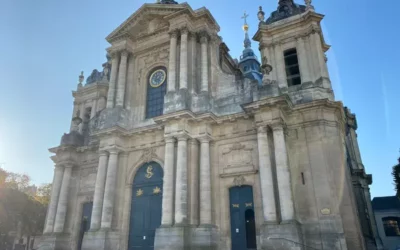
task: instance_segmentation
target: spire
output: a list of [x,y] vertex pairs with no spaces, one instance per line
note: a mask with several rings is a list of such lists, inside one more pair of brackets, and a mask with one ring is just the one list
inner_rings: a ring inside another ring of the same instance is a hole
[[242,15],[242,19],[244,19],[244,23],[243,27],[242,27],[245,33],[244,46],[246,49],[251,47],[251,42],[249,38],[248,32],[249,26],[247,23],[247,17],[249,16],[246,12],[245,10],[243,17]]
[[244,49],[242,54],[240,58],[239,67],[245,78],[252,79],[250,80],[255,80],[259,83],[261,84],[262,76],[261,72],[260,71],[260,63],[259,63],[255,54],[251,47],[251,41],[248,34],[249,26],[247,22],[247,17],[249,17],[249,15],[245,12],[241,19],[244,19],[244,24],[242,27],[245,33],[244,45]]

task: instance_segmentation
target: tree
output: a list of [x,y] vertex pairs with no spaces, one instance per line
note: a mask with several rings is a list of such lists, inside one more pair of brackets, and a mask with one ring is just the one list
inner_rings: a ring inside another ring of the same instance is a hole
[[393,166],[392,173],[392,174],[394,181],[395,188],[396,194],[396,196],[400,198],[400,157],[398,160],[399,163],[397,165]]
[[51,196],[51,192],[52,184],[50,183],[46,184],[43,184],[38,188],[36,193],[34,197],[35,197],[35,201],[36,200],[40,203],[46,206],[49,204]]
[[30,177],[24,174],[13,173],[0,168],[0,235],[7,234],[12,231],[17,231],[19,226],[21,235],[29,236],[40,234],[43,230],[47,207],[50,200],[51,188],[51,184],[43,184],[38,188],[30,183]]

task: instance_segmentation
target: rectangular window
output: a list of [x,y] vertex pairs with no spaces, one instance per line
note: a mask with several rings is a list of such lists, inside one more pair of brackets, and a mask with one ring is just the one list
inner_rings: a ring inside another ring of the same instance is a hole
[[299,66],[298,60],[297,51],[294,47],[293,49],[286,50],[284,53],[285,66],[288,86],[300,85],[301,84],[301,80]]
[[390,237],[391,236],[400,236],[400,231],[399,224],[400,218],[396,217],[384,217],[386,218],[382,218],[384,228],[385,232],[385,235]]

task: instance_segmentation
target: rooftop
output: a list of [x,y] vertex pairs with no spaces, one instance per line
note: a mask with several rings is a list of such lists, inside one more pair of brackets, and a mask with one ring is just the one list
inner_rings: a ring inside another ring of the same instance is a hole
[[398,197],[396,196],[388,196],[386,197],[377,197],[373,198],[372,203],[373,210],[394,210],[399,209],[400,211],[400,201]]

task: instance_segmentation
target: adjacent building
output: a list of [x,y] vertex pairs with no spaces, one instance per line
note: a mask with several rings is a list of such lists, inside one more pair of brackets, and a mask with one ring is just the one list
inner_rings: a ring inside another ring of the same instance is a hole
[[143,5],[106,38],[110,45],[102,72],[94,70],[84,84],[84,75],[80,75],[77,90],[73,91],[74,107],[70,132],[63,135],[60,145],[50,149],[55,166],[52,194],[43,237],[39,249],[97,249],[123,250],[144,249],[172,250],[197,249],[240,250],[247,249],[314,249],[339,250],[378,249],[368,186],[372,183],[372,177],[365,173],[358,148],[355,116],[335,99],[327,67],[325,53],[331,47],[325,42],[321,26],[323,15],[317,13],[309,0],[302,5],[291,0],[280,0],[276,10],[266,16],[261,7],[257,14],[260,23],[254,39],[258,44],[261,63],[252,48],[246,20],[244,26],[244,49],[239,61],[233,59],[219,34],[220,26],[207,8],[193,9],[186,3],[179,4],[172,0],[162,0],[155,3]]
[[378,230],[379,235],[381,239],[385,250],[400,250],[400,199],[396,196],[389,196],[387,197],[376,197],[372,200],[372,204],[374,212]]

